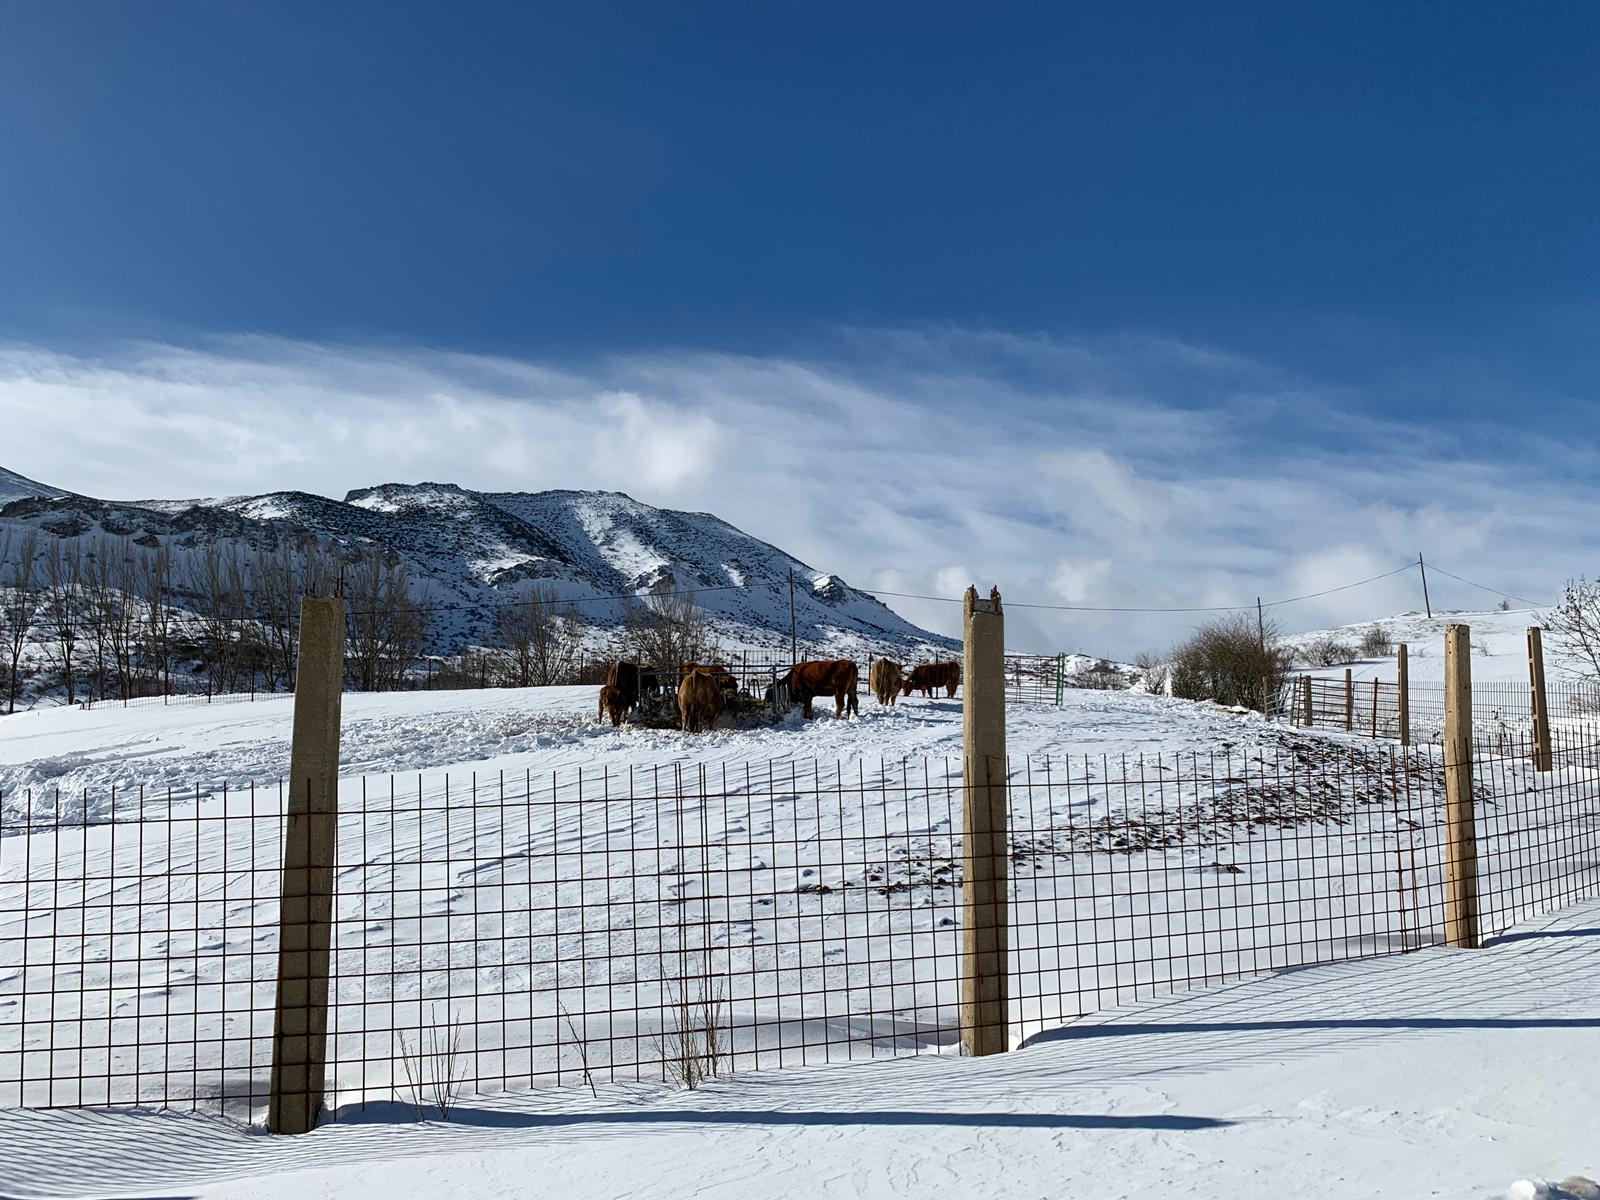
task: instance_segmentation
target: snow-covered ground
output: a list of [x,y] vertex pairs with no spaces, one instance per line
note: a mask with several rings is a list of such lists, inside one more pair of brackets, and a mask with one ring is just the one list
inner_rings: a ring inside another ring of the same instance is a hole
[[[882,708],[866,695],[858,718],[836,723],[824,704],[810,723],[795,717],[774,727],[750,730],[719,729],[704,735],[598,724],[595,687],[348,694],[343,699],[341,775],[374,777],[420,772],[457,777],[584,767],[591,771],[659,763],[735,763],[821,759],[825,763],[961,756],[961,700],[910,698]],[[87,797],[91,814],[109,807],[112,789],[164,798],[167,788],[180,792],[271,783],[288,773],[292,698],[276,696],[228,703],[163,705],[158,700],[33,710],[0,720],[0,792],[10,807],[28,790]],[[1265,724],[1257,717],[1135,693],[1068,691],[1066,708],[1020,703],[1007,712],[1008,751],[1016,757],[1049,753],[1097,756],[1212,749],[1258,735]]]
[[[1355,647],[1366,630],[1377,623],[1394,642],[1408,645],[1408,675],[1413,684],[1443,684],[1445,629],[1452,624],[1466,624],[1471,630],[1473,682],[1528,684],[1527,628],[1541,624],[1542,610],[1524,608],[1507,611],[1436,611],[1432,619],[1417,611],[1375,621],[1290,635],[1283,640],[1296,649],[1328,634]],[[1349,664],[1356,680],[1397,680],[1396,658],[1391,655],[1377,658],[1357,658]],[[1579,665],[1563,656],[1557,642],[1546,636],[1544,650],[1548,680],[1552,685],[1574,677]],[[1342,679],[1346,664],[1309,670],[1314,675]]]
[[1483,951],[1428,950],[1406,957],[1318,967],[1104,1012],[1038,1036],[1024,1049],[987,1059],[918,1058],[722,1078],[693,1093],[646,1083],[465,1099],[448,1122],[415,1123],[397,1108],[378,1109],[299,1138],[272,1138],[220,1118],[130,1112],[0,1111],[0,1191],[11,1198],[192,1196],[198,1200],[462,1200],[531,1195],[748,1200],[752,1197],[1121,1197],[1190,1196],[1261,1200],[1306,1197],[1490,1200],[1516,1181],[1600,1173],[1596,1095],[1589,1066],[1600,1053],[1600,1006],[1592,982],[1600,967],[1600,903],[1591,902],[1516,930]]
[[[912,699],[858,716],[697,735],[599,725],[593,688],[345,696],[331,1082],[341,1121],[301,1142],[266,1139],[220,1120],[149,1114],[0,1112],[0,1151],[27,1143],[25,1178],[0,1172],[0,1194],[381,1195],[519,1194],[528,1178],[570,1195],[961,1194],[994,1177],[1005,1195],[1147,1195],[1176,1186],[1207,1196],[1296,1194],[1488,1196],[1518,1175],[1592,1170],[1575,1138],[1593,1104],[1557,1064],[1584,1061],[1596,1024],[1585,978],[1595,909],[1477,957],[1445,952],[1277,975],[1253,985],[1182,994],[1189,983],[1425,946],[1435,940],[1440,862],[1430,750],[1420,751],[1402,804],[1365,795],[1359,738],[1294,732],[1259,717],[1136,693],[1068,691],[1064,707],[1013,704],[1012,1036],[1029,1048],[991,1061],[954,1060],[960,816],[961,701]],[[169,707],[156,703],[38,710],[0,722],[0,1104],[170,1100],[259,1120],[270,1051],[281,805],[292,705],[278,698]],[[1555,863],[1536,803],[1496,816],[1481,832],[1494,929],[1539,910],[1549,878],[1583,895],[1600,876],[1600,770],[1562,770],[1568,830]],[[696,977],[720,980],[725,1065],[770,1067],[687,1094],[649,1083]],[[461,1024],[464,1076],[484,1083],[448,1126],[403,1124],[405,1046]],[[785,1070],[793,1064],[929,1050],[929,1059]],[[580,1082],[592,1064],[601,1094],[529,1084]],[[1175,991],[1180,998],[1121,1012],[1124,999]]]

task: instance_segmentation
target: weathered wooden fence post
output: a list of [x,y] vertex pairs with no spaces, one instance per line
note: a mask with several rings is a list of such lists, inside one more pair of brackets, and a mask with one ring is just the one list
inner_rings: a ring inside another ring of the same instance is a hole
[[345,640],[344,601],[338,597],[306,597],[302,601],[280,910],[278,970],[268,1118],[269,1132],[287,1134],[306,1133],[315,1126],[324,1098],[337,809],[342,677]]
[[1303,725],[1308,728],[1314,726],[1313,690],[1311,677],[1307,675],[1302,677]]
[[1352,732],[1354,728],[1354,699],[1353,676],[1352,668],[1346,667],[1345,672],[1345,729]]
[[1534,736],[1534,749],[1533,764],[1535,772],[1550,772],[1553,768],[1553,757],[1548,710],[1548,699],[1542,650],[1542,628],[1535,626],[1527,629],[1531,702]]
[[1373,679],[1373,690],[1371,720],[1371,738],[1376,739],[1378,735],[1379,715],[1379,699],[1380,691],[1378,678]]
[[968,587],[964,605],[964,770],[962,938],[960,978],[961,1029],[964,1054],[975,1056],[1004,1052],[1008,1047],[1008,814],[1006,772],[1004,653],[1004,623],[999,591],[993,588],[989,599],[980,599],[975,588]]
[[1446,836],[1447,850],[1445,912],[1447,944],[1462,948],[1477,948],[1479,943],[1478,918],[1478,868],[1475,829],[1469,626],[1451,623],[1446,630],[1444,763]]
[[1410,746],[1409,690],[1408,669],[1408,652],[1406,644],[1402,643],[1397,648],[1398,717],[1400,745]]

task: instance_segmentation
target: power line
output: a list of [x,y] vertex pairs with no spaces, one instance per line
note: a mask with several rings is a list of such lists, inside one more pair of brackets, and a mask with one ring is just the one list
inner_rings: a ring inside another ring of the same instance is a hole
[[[1008,607],[1058,611],[1116,613],[1200,613],[1256,610],[1256,603],[1233,605],[1186,607],[1148,607],[1065,605],[1015,601],[1005,601]],[[1412,570],[1417,564],[1409,563],[1384,573],[1317,592],[1269,602],[1261,607],[1272,608],[1320,597],[1361,586]],[[956,598],[864,589],[859,589],[870,595],[916,599],[959,604],[962,599]]]
[[1499,589],[1489,587],[1450,572],[1435,564],[1433,568],[1436,572],[1486,592],[1522,602],[1536,608],[1554,607],[1547,603],[1536,601]]

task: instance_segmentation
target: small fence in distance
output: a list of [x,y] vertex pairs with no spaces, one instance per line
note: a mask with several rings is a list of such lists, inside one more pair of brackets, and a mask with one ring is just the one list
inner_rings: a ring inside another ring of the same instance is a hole
[[[1337,679],[1305,675],[1290,678],[1278,695],[1277,714],[1302,727],[1350,731],[1371,738],[1400,739],[1401,689],[1396,681]],[[1472,707],[1475,730],[1483,736],[1503,737],[1532,730],[1533,700],[1530,684],[1501,681],[1485,681],[1472,684]],[[1564,682],[1545,685],[1551,723],[1580,723],[1600,719],[1600,685],[1588,682]],[[1424,742],[1439,739],[1445,724],[1445,691],[1442,682],[1409,682],[1407,692],[1411,740]]]
[[[429,1109],[449,1094],[612,1079],[663,1078],[921,1052],[951,1052],[959,1043],[963,785],[958,761],[924,760],[842,764],[798,763],[344,781],[338,821],[329,1090],[332,1107],[389,1102]],[[1250,749],[1131,758],[1029,757],[1009,764],[1010,1035],[1013,1041],[1096,1008],[1279,968],[1415,950],[1441,941],[1452,844],[1445,837],[1440,749],[1321,740],[1271,728]],[[163,1105],[260,1119],[269,1089],[285,795],[272,787],[222,792],[0,797],[0,1106]],[[1478,864],[1482,927],[1487,935],[1600,888],[1600,729],[1570,726],[1557,732],[1554,771],[1534,776],[1524,735],[1477,745]]]

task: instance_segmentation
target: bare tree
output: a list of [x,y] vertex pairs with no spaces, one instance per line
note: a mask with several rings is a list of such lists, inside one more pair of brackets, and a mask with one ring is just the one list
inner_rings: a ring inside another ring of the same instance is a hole
[[75,538],[58,538],[52,542],[44,560],[45,589],[43,611],[46,634],[44,642],[47,657],[55,666],[65,691],[67,704],[77,702],[77,647],[81,635],[83,599],[82,590],[83,563],[81,543]]
[[246,589],[244,565],[238,547],[211,543],[202,547],[189,562],[185,580],[187,589],[192,595],[192,611],[198,632],[198,648],[202,664],[217,692],[233,691],[239,681],[245,650]]
[[143,627],[141,639],[140,664],[143,672],[147,673],[157,692],[170,693],[175,615],[174,604],[174,565],[170,545],[159,543],[153,547],[142,548],[135,560],[134,587],[142,609]]
[[426,644],[432,620],[432,602],[412,592],[419,592],[407,563],[396,555],[375,549],[360,556],[346,572],[345,585],[348,632],[348,666],[353,679],[363,691],[386,690],[399,687],[409,666],[419,657]]
[[576,666],[582,643],[581,628],[574,605],[561,603],[552,588],[535,584],[515,600],[503,604],[496,612],[496,629],[499,646],[507,665],[506,682],[518,687],[547,686],[567,678]]
[[632,605],[625,617],[620,643],[626,656],[647,664],[670,667],[689,662],[708,662],[720,653],[707,611],[699,605],[693,593],[668,593],[648,596],[643,604]]
[[0,647],[5,655],[6,711],[13,714],[22,686],[22,657],[41,605],[36,568],[38,533],[30,528],[16,542],[9,528],[0,539],[0,569],[6,573],[0,580]]
[[263,556],[253,570],[252,598],[255,618],[261,637],[261,658],[266,688],[293,690],[298,647],[298,633],[301,598],[309,594],[328,594],[338,576],[337,563],[312,536],[298,543],[285,539],[270,553]]
[[1571,668],[1581,679],[1600,680],[1600,580],[1592,582],[1581,577],[1567,582],[1563,596],[1554,609],[1544,614],[1542,623],[1551,636],[1552,643],[1575,667]]
[[138,571],[132,541],[125,537],[102,546],[103,563],[99,575],[102,586],[101,600],[111,663],[116,679],[118,694],[124,699],[130,698],[134,692],[139,650],[140,615],[137,594]]

